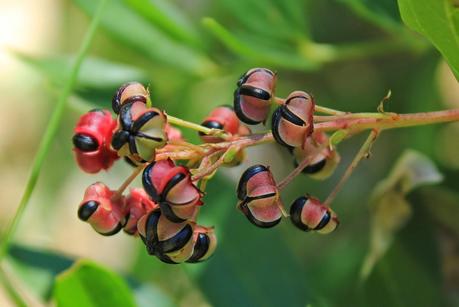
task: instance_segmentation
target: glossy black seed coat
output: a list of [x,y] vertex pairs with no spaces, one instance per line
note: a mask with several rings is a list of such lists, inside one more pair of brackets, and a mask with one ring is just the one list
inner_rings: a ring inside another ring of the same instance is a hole
[[94,138],[91,136],[83,134],[75,134],[72,139],[74,146],[78,149],[83,152],[91,152],[97,150],[99,147],[98,141]]
[[311,231],[311,228],[310,228],[301,221],[301,217],[302,211],[306,202],[307,202],[308,198],[304,196],[297,198],[292,204],[290,208],[290,217],[293,224],[298,228],[304,231]]
[[322,170],[325,166],[327,162],[327,161],[325,158],[314,164],[311,164],[305,167],[302,171],[303,173],[308,174],[314,174]]
[[204,233],[200,233],[198,236],[197,240],[194,247],[193,253],[189,259],[185,262],[192,263],[196,263],[201,261],[201,258],[203,258],[207,252],[209,248],[210,244],[210,240],[208,236]]
[[97,209],[99,205],[100,204],[96,201],[91,200],[81,205],[78,210],[78,217],[83,221],[87,221],[90,217]]

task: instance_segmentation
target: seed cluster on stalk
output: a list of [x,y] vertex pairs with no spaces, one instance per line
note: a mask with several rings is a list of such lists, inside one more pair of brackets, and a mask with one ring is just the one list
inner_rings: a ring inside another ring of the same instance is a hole
[[[244,73],[238,81],[234,96],[233,106],[224,105],[216,108],[198,125],[168,116],[164,111],[152,106],[148,89],[138,82],[129,82],[119,87],[112,100],[112,108],[116,118],[107,110],[92,110],[81,116],[75,128],[73,140],[76,162],[84,172],[93,173],[109,169],[120,157],[134,167],[133,174],[115,191],[99,181],[88,187],[78,209],[78,217],[92,226],[96,232],[106,236],[114,235],[123,229],[126,234],[140,237],[146,247],[147,252],[165,263],[200,262],[212,256],[218,244],[214,228],[197,224],[199,212],[204,205],[205,187],[220,166],[233,167],[242,163],[246,157],[245,147],[250,146],[256,138],[248,125],[266,124],[271,113],[271,128],[273,139],[291,153],[294,165],[312,178],[322,180],[331,175],[341,159],[335,148],[329,145],[330,141],[326,133],[314,130],[315,101],[311,94],[301,91],[294,91],[285,99],[275,98],[276,73],[266,68],[254,68]],[[283,218],[289,218],[294,226],[301,230],[328,233],[334,230],[339,223],[336,215],[330,207],[306,193],[295,200],[289,210],[285,210],[281,197],[281,190],[292,178],[288,178],[277,183],[268,165],[256,164],[246,169],[241,175],[236,191],[238,210],[254,225],[261,228],[270,228],[278,225]],[[203,144],[195,145],[184,140],[180,131],[175,125],[197,130]],[[142,173],[142,187],[131,188],[128,193],[123,192],[136,175]],[[240,140],[248,140],[245,146]],[[278,107],[272,112],[273,105]]]

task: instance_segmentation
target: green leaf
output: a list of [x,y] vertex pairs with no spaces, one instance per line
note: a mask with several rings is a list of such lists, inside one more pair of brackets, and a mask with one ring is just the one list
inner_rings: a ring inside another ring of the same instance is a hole
[[405,198],[408,193],[417,187],[422,185],[438,183],[442,180],[442,176],[432,162],[426,157],[415,151],[408,150],[404,152],[395,165],[387,178],[380,182],[375,188],[371,197],[371,227],[370,248],[362,267],[361,272],[361,277],[365,279],[371,272],[374,266],[383,256],[391,244],[395,235],[406,223],[411,216],[412,212],[411,206]]
[[449,64],[457,79],[459,79],[459,9],[454,5],[453,1],[447,0],[398,0],[400,10],[402,19],[409,27],[423,35],[437,48]]
[[[214,64],[204,55],[184,45],[172,40],[166,35],[156,29],[147,21],[130,10],[119,0],[112,0],[107,6],[101,20],[101,26],[109,32],[118,42],[134,49],[156,62],[164,64],[185,72],[200,76],[205,76],[206,74],[213,73],[216,68]],[[96,2],[92,0],[73,0],[74,3],[91,16],[95,13]]]
[[[82,65],[80,73],[77,80],[76,89],[101,90],[107,89],[112,90],[118,87],[122,84],[128,81],[132,81],[147,82],[148,78],[146,72],[138,68],[124,64],[116,63],[97,58],[87,58]],[[41,73],[55,84],[61,87],[66,81],[73,64],[75,56],[60,56],[49,58],[40,58],[16,52],[15,54],[18,59],[35,69]]]
[[193,25],[181,11],[170,2],[162,0],[150,0],[146,1],[142,0],[123,0],[126,4],[151,23],[159,28],[174,38],[179,41],[183,41],[194,47],[199,47],[201,41]]
[[135,300],[128,286],[121,277],[111,271],[88,260],[80,260],[71,268],[57,277],[54,293],[54,298],[58,306],[125,306],[135,306]]

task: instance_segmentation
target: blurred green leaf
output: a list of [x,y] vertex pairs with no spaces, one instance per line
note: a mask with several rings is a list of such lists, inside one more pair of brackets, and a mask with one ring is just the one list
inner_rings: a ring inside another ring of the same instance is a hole
[[68,270],[62,273],[57,277],[54,292],[54,298],[58,306],[135,306],[134,298],[127,284],[117,275],[111,271],[93,262],[86,260],[80,260]]
[[425,156],[415,151],[407,150],[402,155],[396,163],[388,177],[379,183],[375,188],[371,197],[371,214],[372,218],[371,225],[370,249],[363,264],[361,271],[361,276],[363,279],[367,278],[374,266],[387,250],[391,244],[396,233],[404,226],[411,215],[411,207],[406,198],[406,194],[421,185],[438,183],[442,180],[442,176],[432,162]]
[[[426,307],[435,306],[447,306],[444,301],[444,286],[442,278],[437,232],[433,226],[429,213],[425,211],[423,206],[418,206],[413,212],[413,216],[407,224],[399,233],[385,255],[376,265],[369,277],[362,286],[364,300],[360,306],[395,306],[399,307],[408,306]],[[409,195],[409,202],[419,204],[426,201],[417,191]]]
[[[290,21],[291,18],[288,13],[281,10],[276,1],[270,1],[248,0],[242,1],[224,0],[220,2],[231,17],[237,20],[251,32],[256,32],[259,36],[263,36],[266,40],[275,39],[280,43],[283,41],[294,41],[299,38],[304,38],[308,34],[305,30],[300,28]],[[284,2],[290,2],[290,5],[284,4],[284,8],[287,7],[291,10],[293,5],[297,11],[296,15],[301,14],[303,19],[307,19],[304,13],[304,4],[299,1],[288,0]]]
[[262,306],[266,307],[275,306],[302,306],[311,301],[309,282],[301,263],[295,257],[283,237],[284,233],[281,228],[288,225],[281,225],[273,229],[260,229],[251,224],[244,215],[235,208],[237,200],[235,195],[234,184],[218,176],[208,184],[205,202],[206,210],[202,210],[204,225],[215,225],[219,241],[219,245],[214,256],[204,263],[185,267],[194,277],[212,306]]
[[459,10],[452,0],[398,0],[400,10],[402,19],[409,27],[423,35],[437,48],[449,64],[457,79],[459,79]]
[[142,0],[123,0],[126,4],[147,20],[164,31],[177,40],[185,42],[194,47],[200,47],[201,41],[194,26],[182,12],[170,2],[162,0],[150,0],[146,1]]
[[20,276],[30,290],[36,295],[46,300],[50,298],[52,288],[54,284],[54,279],[58,274],[67,269],[73,264],[74,260],[65,256],[50,252],[36,249],[19,245],[13,245],[9,251],[9,260],[16,273]]
[[399,30],[401,25],[400,20],[400,15],[398,9],[396,0],[338,0],[346,5],[351,9],[358,15],[363,18],[387,30]]
[[234,53],[259,65],[263,65],[276,67],[280,67],[298,70],[311,70],[317,68],[319,63],[315,63],[312,59],[305,58],[295,53],[291,53],[269,48],[264,48],[258,45],[256,47],[249,42],[244,41],[237,37],[212,18],[206,17],[202,22],[205,28],[209,30],[212,34],[230,50]]
[[[87,58],[82,65],[81,70],[76,85],[76,89],[97,90],[112,90],[117,87],[126,82],[135,80],[141,82],[147,82],[148,78],[147,73],[138,68],[123,64],[111,62],[103,59],[93,58]],[[40,72],[47,78],[56,85],[61,86],[65,83],[75,59],[73,56],[60,56],[49,58],[40,58],[17,52],[15,52],[15,56],[23,62]]]
[[[178,70],[200,76],[204,76],[212,72],[216,69],[215,64],[210,61],[205,55],[199,53],[183,44],[173,41],[166,35],[159,31],[141,17],[131,11],[119,0],[112,0],[106,7],[101,20],[101,26],[105,29],[117,40],[121,43],[145,55],[153,61],[173,67]],[[74,3],[92,17],[96,8],[96,2],[92,0],[73,0]]]
[[437,187],[432,187],[430,188],[425,188],[420,191],[422,197],[429,200],[423,203],[427,210],[438,223],[443,226],[451,230],[459,237],[459,194],[455,192],[445,188]]

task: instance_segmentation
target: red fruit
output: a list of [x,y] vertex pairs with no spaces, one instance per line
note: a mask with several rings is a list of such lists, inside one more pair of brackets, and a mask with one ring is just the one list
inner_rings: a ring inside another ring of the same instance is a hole
[[199,225],[195,225],[193,235],[193,252],[191,256],[185,261],[189,263],[194,263],[201,262],[206,260],[213,255],[217,246],[217,238],[213,229],[205,227]]
[[143,102],[139,101],[132,102],[121,106],[118,126],[112,140],[112,147],[116,150],[120,156],[128,156],[130,160],[143,163],[154,159],[156,149],[162,147],[166,144],[167,138],[165,127],[167,120],[166,116],[161,110],[154,108],[147,108]]
[[126,104],[134,102],[139,101],[146,104],[149,98],[149,92],[141,83],[133,81],[135,82],[129,82],[122,85],[117,91],[114,96],[112,100],[112,107],[113,111],[117,114],[119,113],[122,106]]
[[280,222],[282,215],[279,192],[269,168],[262,165],[254,165],[246,170],[242,175],[239,182],[237,190],[237,196],[240,201],[238,207],[249,220],[250,222],[259,227],[264,228],[269,228],[275,226]]
[[124,231],[130,235],[134,235],[138,233],[137,227],[137,223],[140,218],[149,212],[158,208],[159,208],[159,205],[152,201],[143,189],[139,188],[132,188],[129,194],[126,198],[126,209],[127,213],[126,218],[126,222],[124,226]]
[[[240,124],[239,120],[234,111],[230,106],[221,106],[214,109],[205,119],[201,125],[210,128],[219,129],[223,130],[228,133],[234,135],[238,133]],[[206,135],[201,132],[199,134],[202,140],[207,143],[215,143],[223,141],[222,139],[217,137]]]
[[126,215],[125,200],[123,196],[117,200],[112,200],[113,192],[106,185],[100,182],[98,182],[89,186],[86,190],[83,200],[80,204],[78,211],[78,215],[80,219],[87,222],[99,233],[106,236],[114,235],[120,231],[125,224],[125,217]]
[[328,145],[329,139],[325,132],[314,132],[311,136],[306,138],[305,141],[301,147],[295,147],[292,152],[295,158],[295,165],[297,165],[306,158],[310,158],[310,164],[303,169],[302,172],[309,175],[312,179],[322,180],[328,178],[333,173],[340,161],[340,156],[336,150],[332,150]]
[[116,126],[116,120],[112,118],[111,114],[108,110],[94,109],[80,117],[74,130],[75,133],[73,137],[74,151],[76,160],[80,168],[87,173],[96,173],[103,169],[106,170],[112,166],[115,160],[119,158],[116,152],[111,149],[110,144],[112,139],[113,131]]
[[322,234],[327,234],[335,230],[339,224],[338,218],[332,209],[323,205],[318,199],[307,196],[303,196],[296,199],[292,204],[290,211],[291,222],[298,228],[304,231],[316,231]]
[[168,159],[154,162],[147,166],[143,173],[143,185],[146,192],[154,201],[160,205],[162,211],[167,218],[174,222],[179,223],[191,218],[197,209],[196,206],[203,205],[201,200],[202,194],[199,189],[195,186],[191,180],[191,176],[188,169],[182,166],[176,166],[172,160]]
[[185,222],[179,223],[173,223],[162,214],[161,210],[157,209],[143,216],[138,222],[138,230],[141,237],[147,248],[148,253],[157,257],[164,262],[174,264],[183,262],[189,258],[193,252],[193,233],[194,223]]
[[267,119],[269,113],[271,101],[275,88],[276,75],[270,70],[262,68],[255,68],[250,70],[241,77],[237,84],[238,86],[234,94],[234,110],[240,120],[247,124],[254,125],[263,122]]
[[274,138],[279,144],[290,147],[297,147],[302,145],[306,137],[312,134],[313,130],[313,117],[315,105],[313,98],[307,93],[300,91],[293,91],[287,98],[284,105],[277,108],[272,117],[272,130]]

